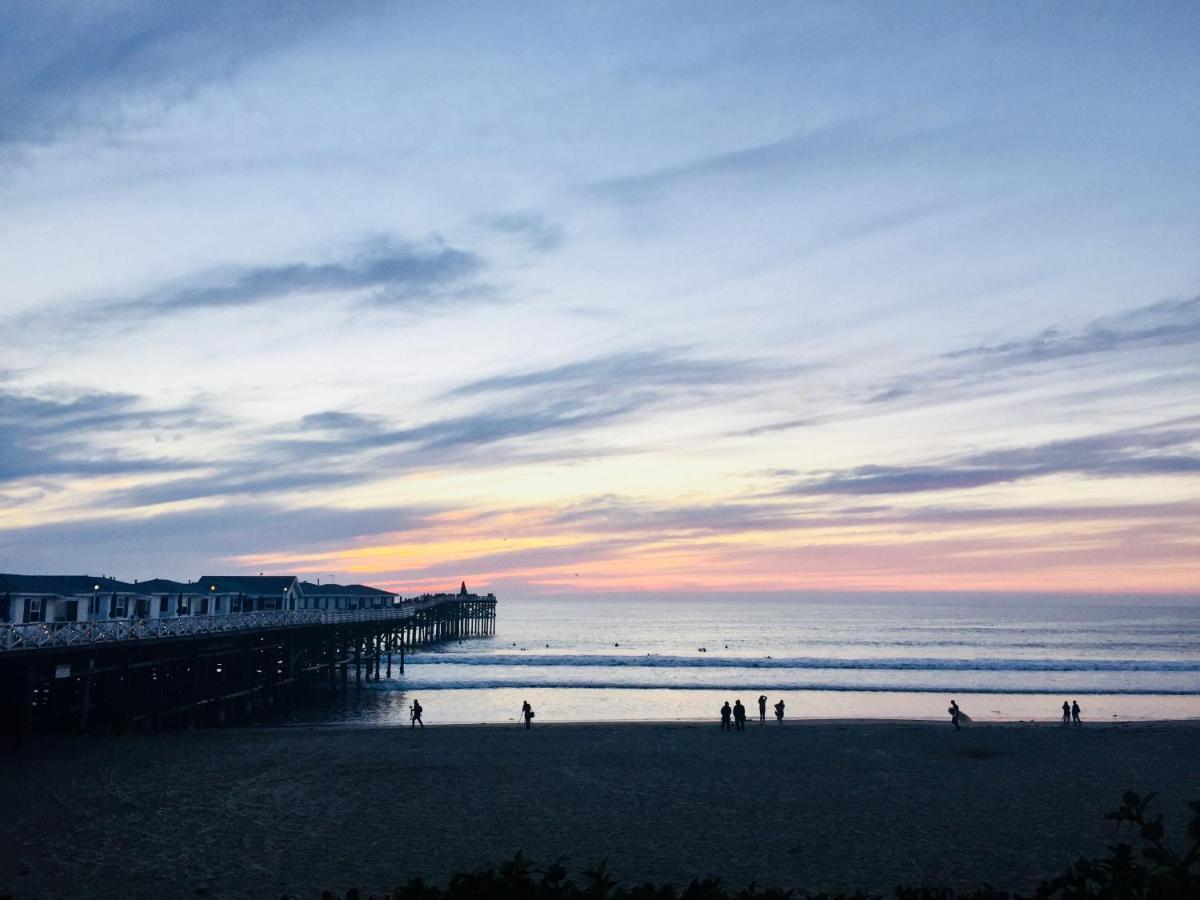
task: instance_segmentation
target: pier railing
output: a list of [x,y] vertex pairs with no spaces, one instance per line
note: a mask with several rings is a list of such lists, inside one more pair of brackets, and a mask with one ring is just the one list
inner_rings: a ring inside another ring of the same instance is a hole
[[312,610],[270,610],[228,614],[219,616],[203,615],[166,618],[135,618],[91,621],[0,625],[0,651],[30,650],[118,642],[162,639],[301,626],[405,619],[413,616],[416,612],[449,601],[439,599],[405,604],[391,609],[336,611]]

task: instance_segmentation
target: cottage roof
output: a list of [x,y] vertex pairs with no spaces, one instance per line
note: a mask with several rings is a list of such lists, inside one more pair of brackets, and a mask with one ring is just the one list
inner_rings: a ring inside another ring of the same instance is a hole
[[81,595],[91,593],[98,584],[101,592],[137,592],[141,587],[114,579],[83,575],[34,575],[0,574],[0,592],[57,595]]
[[214,585],[217,593],[229,594],[238,593],[254,596],[278,596],[291,589],[297,580],[295,576],[204,576],[190,587],[201,593],[209,593]]
[[301,593],[307,596],[359,596],[382,597],[395,597],[395,593],[376,588],[359,584],[347,585],[330,584],[320,585],[309,582],[300,582]]
[[194,584],[188,584],[168,579],[156,578],[135,583],[134,588],[146,593],[199,593],[199,588]]

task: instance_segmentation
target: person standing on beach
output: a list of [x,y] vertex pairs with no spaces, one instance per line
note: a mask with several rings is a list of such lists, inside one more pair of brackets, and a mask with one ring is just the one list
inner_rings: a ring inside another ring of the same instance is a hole
[[1063,712],[1061,724],[1065,726],[1069,725],[1071,721],[1071,708],[1068,702],[1064,700],[1062,707]]
[[1075,725],[1081,725],[1081,721],[1080,717],[1081,709],[1077,701],[1073,701],[1071,705],[1071,714],[1072,720]]
[[745,729],[746,713],[745,707],[741,703],[740,699],[737,699],[733,708],[733,714],[736,730],[742,733]]
[[730,721],[732,713],[732,710],[727,700],[726,700],[720,710],[721,722],[721,730],[726,731],[731,730],[731,725]]
[[785,704],[782,699],[774,705],[775,716],[779,724],[783,724]]
[[955,730],[960,730],[960,710],[955,700],[952,699],[950,706],[948,709]]
[[410,709],[410,728],[415,728],[418,723],[423,728],[422,714],[423,708],[415,698]]
[[535,715],[531,706],[527,701],[523,701],[522,714],[526,729],[531,729],[531,722]]
[[759,719],[760,723],[765,723],[767,700],[766,695],[760,695],[758,699],[759,715]]

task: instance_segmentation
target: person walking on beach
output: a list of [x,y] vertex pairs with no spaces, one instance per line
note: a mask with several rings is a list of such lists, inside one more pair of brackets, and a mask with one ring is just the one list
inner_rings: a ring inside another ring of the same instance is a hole
[[759,719],[760,723],[765,723],[766,719],[765,720],[766,713],[767,699],[766,695],[760,695],[758,699],[759,715]]
[[782,724],[784,717],[785,704],[782,699],[774,705],[775,716],[779,724]]
[[741,703],[740,699],[736,699],[733,711],[733,713],[736,730],[743,733],[745,729],[746,713],[745,707]]
[[415,698],[410,709],[410,728],[415,728],[418,723],[423,730],[422,712],[424,710]]
[[952,699],[950,706],[948,709],[955,730],[960,730],[960,718],[961,712],[955,700]]
[[1072,720],[1075,725],[1081,725],[1081,721],[1080,717],[1081,709],[1077,701],[1073,701],[1071,705],[1071,716]]
[[531,706],[527,701],[523,701],[522,714],[526,729],[530,729],[532,720],[536,716]]
[[1071,721],[1071,708],[1068,702],[1064,700],[1062,707],[1062,719],[1061,724],[1065,726],[1069,725]]
[[721,722],[721,730],[726,731],[731,730],[731,725],[730,721],[732,712],[730,705],[727,700],[726,700],[720,710]]

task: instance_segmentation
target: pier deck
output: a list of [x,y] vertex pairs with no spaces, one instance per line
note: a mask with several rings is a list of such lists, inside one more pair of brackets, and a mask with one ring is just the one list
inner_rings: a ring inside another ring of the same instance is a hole
[[37,731],[114,731],[254,720],[288,710],[297,691],[320,688],[348,690],[352,672],[355,685],[392,676],[394,662],[403,675],[406,652],[442,641],[494,633],[496,601],[493,595],[447,595],[382,609],[345,611],[271,610],[218,616],[0,625],[0,733],[24,746]]

